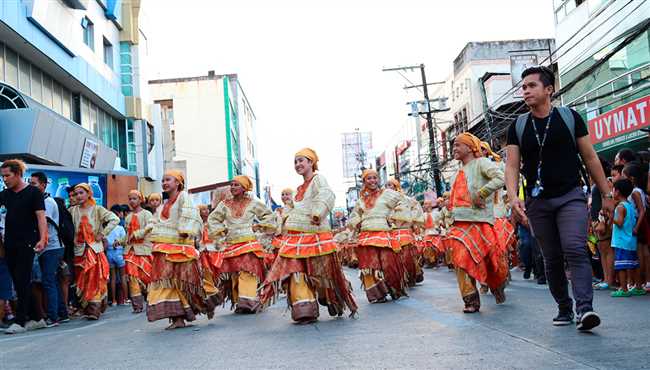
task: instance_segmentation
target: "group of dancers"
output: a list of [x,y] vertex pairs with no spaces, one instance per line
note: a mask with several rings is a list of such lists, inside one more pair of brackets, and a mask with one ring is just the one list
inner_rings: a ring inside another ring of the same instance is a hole
[[[143,208],[144,196],[135,189],[129,193],[130,212],[126,219],[125,256],[129,290],[134,313],[145,311],[149,321],[169,319],[169,329],[183,328],[199,314],[213,318],[216,308],[229,302],[236,314],[259,313],[284,294],[294,322],[301,324],[313,323],[319,316],[319,306],[326,306],[330,316],[342,316],[347,310],[353,318],[358,310],[350,283],[342,271],[342,260],[359,267],[362,286],[370,303],[381,303],[407,296],[407,289],[423,281],[422,263],[435,264],[446,255],[446,263],[454,266],[467,313],[477,312],[481,305],[475,281],[488,286],[499,304],[505,301],[504,288],[508,271],[507,252],[514,240],[513,228],[507,220],[504,202],[500,197],[504,182],[503,167],[497,155],[473,135],[466,133],[455,138],[453,156],[463,164],[452,181],[451,191],[435,203],[425,200],[424,208],[414,199],[404,194],[398,181],[391,178],[383,188],[377,172],[371,169],[363,171],[360,198],[350,215],[345,229],[336,234],[332,231],[328,217],[334,206],[335,197],[324,176],[318,172],[319,158],[314,150],[306,148],[295,153],[294,168],[304,181],[296,190],[286,189],[282,191],[283,207],[273,211],[250,194],[254,186],[247,176],[235,176],[231,183],[229,196],[219,198],[213,210],[206,205],[195,207],[185,189],[185,180],[181,171],[169,170],[164,175],[161,186],[167,198],[151,212]],[[87,319],[98,319],[106,306],[108,264],[104,251],[105,238],[119,222],[118,217],[93,201],[91,186],[80,184],[74,188],[78,203],[71,210],[76,230],[75,244],[76,289]]]

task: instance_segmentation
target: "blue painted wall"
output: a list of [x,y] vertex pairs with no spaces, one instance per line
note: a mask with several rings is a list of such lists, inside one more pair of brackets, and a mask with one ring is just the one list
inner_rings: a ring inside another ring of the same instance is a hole
[[[7,25],[69,73],[76,79],[94,92],[106,102],[125,116],[125,99],[122,93],[119,79],[110,82],[81,57],[72,57],[62,48],[32,23],[27,18],[27,9],[21,0],[0,0],[0,20]],[[119,64],[119,59],[114,58],[114,64]],[[114,45],[114,50],[119,49],[119,45]]]

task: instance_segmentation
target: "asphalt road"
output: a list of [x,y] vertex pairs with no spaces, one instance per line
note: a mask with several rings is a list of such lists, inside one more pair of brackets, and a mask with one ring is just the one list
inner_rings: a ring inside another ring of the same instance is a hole
[[359,319],[329,318],[326,309],[321,309],[321,321],[312,325],[302,326],[292,324],[284,302],[280,302],[261,314],[248,316],[236,315],[224,308],[211,320],[201,316],[191,327],[170,332],[163,330],[167,322],[148,323],[144,314],[132,315],[129,307],[111,307],[99,322],[90,322],[79,319],[55,328],[39,330],[20,335],[0,337],[0,369],[154,369],[333,368],[512,369],[633,369],[650,368],[650,296],[614,299],[606,292],[596,292],[595,305],[604,322],[592,333],[578,333],[574,327],[552,327],[551,321],[556,312],[555,305],[546,287],[522,280],[520,272],[516,272],[513,281],[506,291],[508,296],[506,304],[497,306],[491,295],[483,296],[481,314],[464,315],[454,273],[441,270],[426,270],[425,283],[411,290],[410,297],[385,304],[369,305],[359,285],[356,270],[345,270],[353,283],[360,308]]

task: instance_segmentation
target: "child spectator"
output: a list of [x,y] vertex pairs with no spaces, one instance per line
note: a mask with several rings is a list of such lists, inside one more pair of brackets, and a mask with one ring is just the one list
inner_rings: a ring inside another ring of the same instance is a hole
[[637,219],[633,232],[637,239],[637,258],[641,269],[636,273],[634,283],[635,287],[631,292],[635,295],[643,295],[647,294],[644,288],[645,281],[642,280],[640,272],[644,270],[646,261],[648,238],[648,225],[646,221],[646,210],[648,205],[645,192],[642,190],[647,182],[647,170],[643,171],[641,165],[637,162],[633,162],[625,165],[623,172],[623,176],[631,181],[634,187],[632,193],[628,199],[635,208]]
[[[125,261],[123,255],[124,249],[122,244],[126,238],[126,231],[122,225],[118,225],[112,230],[106,238],[107,241],[105,246],[106,254],[109,263],[110,269],[111,305],[115,304],[124,305],[125,301],[128,296],[128,291],[127,282],[125,274]],[[121,205],[113,205],[110,210],[120,218],[120,223],[123,223],[122,220],[123,211]],[[121,285],[122,294],[117,294],[117,282],[119,278]]]
[[639,264],[637,253],[637,239],[633,232],[637,222],[636,210],[628,198],[632,194],[634,187],[632,183],[629,179],[620,179],[614,183],[614,188],[613,193],[614,199],[617,204],[614,214],[612,237],[612,246],[615,256],[614,268],[618,276],[621,287],[610,295],[613,297],[629,297],[634,294],[628,289],[628,284],[633,282],[635,277],[638,273]]

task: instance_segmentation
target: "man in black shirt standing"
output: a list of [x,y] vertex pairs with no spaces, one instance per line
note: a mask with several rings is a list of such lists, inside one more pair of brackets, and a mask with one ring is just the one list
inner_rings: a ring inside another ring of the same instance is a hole
[[46,247],[48,239],[44,200],[43,196],[38,189],[24,182],[22,178],[26,167],[21,160],[5,160],[0,167],[0,171],[6,187],[0,194],[0,206],[6,207],[5,232],[4,239],[6,259],[18,298],[15,323],[4,332],[11,335],[30,329],[25,327],[28,314],[32,313],[30,319],[36,322],[42,319],[33,311],[31,285],[32,269],[35,252],[40,252]]
[[[530,230],[540,245],[544,259],[548,285],[560,311],[553,321],[554,325],[570,325],[574,317],[573,302],[568,293],[568,282],[564,268],[566,259],[571,276],[573,295],[576,302],[577,330],[588,331],[600,324],[600,318],[593,310],[592,268],[586,245],[588,222],[587,198],[581,183],[582,164],[578,155],[583,159],[589,173],[603,196],[603,208],[611,211],[613,203],[604,173],[590,140],[585,123],[576,112],[563,107],[555,108],[551,103],[555,74],[547,67],[530,67],[522,73],[522,85],[524,100],[531,112],[510,126],[508,133],[506,175],[506,184],[513,214],[522,224],[530,226]],[[521,169],[526,180],[526,200],[525,205],[517,196],[521,163]]]

